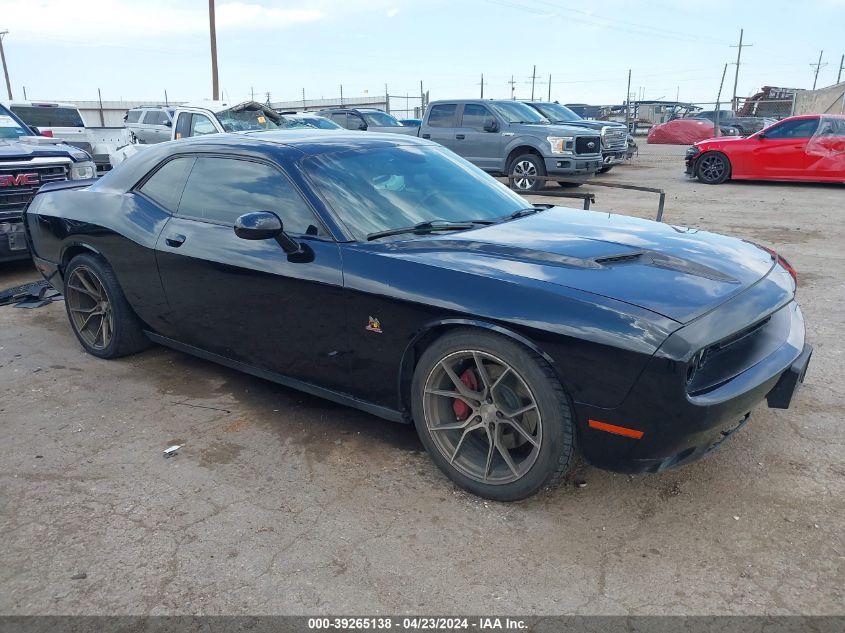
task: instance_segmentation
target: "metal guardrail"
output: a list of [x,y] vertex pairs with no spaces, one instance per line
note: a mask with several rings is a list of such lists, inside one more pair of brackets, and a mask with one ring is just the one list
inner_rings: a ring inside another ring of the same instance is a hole
[[[563,180],[559,177],[542,176],[533,176],[534,180],[561,182],[566,182],[588,184],[592,186],[631,190],[658,194],[658,207],[655,221],[662,222],[664,213],[666,193],[663,189],[618,183],[591,180],[586,183],[582,181],[571,181]],[[528,191],[513,189],[523,195],[583,199],[583,210],[589,210],[591,204],[595,204],[595,193],[590,191],[576,192],[552,189],[542,189],[534,191]],[[512,180],[508,178],[506,183],[512,188]]]

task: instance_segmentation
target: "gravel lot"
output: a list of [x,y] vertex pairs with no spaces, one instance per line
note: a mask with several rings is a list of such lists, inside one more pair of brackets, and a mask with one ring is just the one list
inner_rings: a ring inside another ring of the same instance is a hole
[[[412,430],[160,347],[120,361],[102,361],[83,353],[68,327],[62,302],[36,310],[0,309],[0,614],[490,613],[547,614],[845,614],[845,451],[843,444],[845,251],[844,186],[743,183],[709,187],[684,179],[681,148],[646,146],[631,166],[619,167],[601,179],[665,188],[667,221],[737,235],[776,247],[800,271],[799,293],[815,354],[799,401],[788,411],[758,408],[748,426],[707,459],[676,471],[633,477],[610,474],[579,464],[563,485],[517,505],[486,502],[457,490],[430,462]],[[653,218],[657,196],[596,187],[597,209]],[[0,266],[0,289],[37,278],[27,263]],[[162,450],[173,443],[186,444],[178,456],[164,460]]]

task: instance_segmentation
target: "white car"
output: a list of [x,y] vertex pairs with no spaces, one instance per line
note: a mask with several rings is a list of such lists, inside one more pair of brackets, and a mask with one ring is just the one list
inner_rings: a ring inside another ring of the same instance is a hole
[[129,110],[124,120],[126,127],[132,136],[133,143],[153,144],[171,140],[175,107],[169,106],[141,106]]

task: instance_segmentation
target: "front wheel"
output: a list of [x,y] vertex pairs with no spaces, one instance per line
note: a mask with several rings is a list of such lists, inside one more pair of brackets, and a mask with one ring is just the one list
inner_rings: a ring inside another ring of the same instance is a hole
[[435,341],[423,354],[415,371],[412,388],[414,422],[420,438],[436,465],[459,486],[479,496],[499,501],[512,501],[523,499],[556,482],[569,469],[574,449],[572,415],[568,400],[554,372],[539,355],[511,340],[496,334],[459,329]]
[[615,165],[610,164],[612,165],[604,165],[597,173],[601,174],[607,173],[612,170]]
[[695,169],[696,175],[700,181],[706,184],[720,184],[726,181],[730,175],[730,163],[728,159],[725,155],[718,152],[706,152],[697,159]]
[[510,187],[520,191],[537,191],[543,189],[545,185],[545,181],[536,178],[546,176],[546,171],[542,159],[533,154],[524,154],[515,158],[511,163],[508,171]]

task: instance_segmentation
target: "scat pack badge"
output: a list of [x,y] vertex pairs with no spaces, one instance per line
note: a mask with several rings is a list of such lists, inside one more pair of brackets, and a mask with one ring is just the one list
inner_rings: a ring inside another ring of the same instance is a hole
[[368,323],[365,328],[368,331],[381,334],[382,332],[379,319],[370,315],[368,318]]

